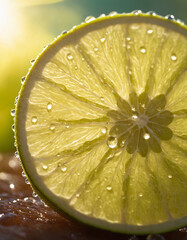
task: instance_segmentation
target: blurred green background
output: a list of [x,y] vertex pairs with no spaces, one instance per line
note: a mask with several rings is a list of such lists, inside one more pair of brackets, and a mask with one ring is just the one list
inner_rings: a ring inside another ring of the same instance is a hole
[[14,109],[14,102],[21,85],[21,77],[26,75],[27,72],[30,65],[30,60],[36,57],[43,47],[49,43],[58,35],[63,31],[71,29],[75,25],[79,25],[88,16],[93,16],[97,17],[103,13],[107,14],[112,11],[116,11],[120,13],[125,12],[130,12],[137,9],[141,9],[144,13],[151,10],[159,14],[164,16],[172,13],[176,19],[180,19],[187,23],[187,0],[101,0],[22,0],[0,0],[0,71],[1,75],[0,80],[0,152],[7,152],[14,151],[14,141],[13,134],[11,127],[13,123],[13,119],[10,113],[11,109]]

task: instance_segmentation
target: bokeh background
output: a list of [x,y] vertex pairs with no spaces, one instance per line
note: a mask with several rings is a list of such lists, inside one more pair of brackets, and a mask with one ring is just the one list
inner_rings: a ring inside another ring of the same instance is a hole
[[30,65],[30,61],[35,58],[42,51],[43,47],[49,43],[64,30],[68,30],[84,21],[87,16],[93,16],[97,17],[103,13],[107,14],[112,11],[116,11],[120,13],[125,12],[130,12],[137,9],[141,9],[144,13],[151,10],[163,16],[170,14],[174,15],[176,19],[180,19],[187,23],[187,0],[0,0],[0,152],[10,152],[15,151],[14,146],[14,139],[11,127],[13,123],[13,119],[10,113],[11,109],[14,109],[14,103],[15,99],[18,94],[21,84],[21,78],[26,75]]

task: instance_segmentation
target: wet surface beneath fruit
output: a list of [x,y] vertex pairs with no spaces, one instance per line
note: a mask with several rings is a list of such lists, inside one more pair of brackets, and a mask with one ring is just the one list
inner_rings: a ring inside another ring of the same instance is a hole
[[20,240],[24,239],[45,240],[49,239],[64,240],[101,240],[105,239],[110,240],[187,240],[187,228],[180,229],[175,231],[160,235],[138,236],[119,234],[109,232],[89,227],[79,223],[71,221],[61,216],[42,203],[38,197],[33,197],[33,193],[30,186],[24,182],[26,181],[22,176],[22,171],[18,159],[9,154],[0,154],[0,240]]

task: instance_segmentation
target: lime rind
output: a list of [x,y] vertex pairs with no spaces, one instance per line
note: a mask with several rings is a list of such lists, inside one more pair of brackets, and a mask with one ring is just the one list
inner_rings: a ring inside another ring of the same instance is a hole
[[[101,216],[96,220],[94,216],[90,216],[90,212],[82,207],[84,203],[80,203],[78,199],[84,202],[80,197],[73,198],[69,202],[69,195],[62,200],[61,194],[57,195],[59,191],[58,186],[53,186],[59,179],[57,173],[57,178],[51,183],[46,181],[49,172],[46,176],[42,177],[42,170],[39,175],[37,170],[32,167],[32,160],[38,166],[39,161],[35,161],[35,156],[42,158],[37,151],[31,155],[30,151],[35,149],[37,144],[37,139],[30,138],[30,143],[34,140],[36,144],[33,144],[33,148],[28,148],[27,141],[18,142],[19,139],[27,139],[27,135],[26,131],[21,130],[26,120],[26,115],[21,113],[29,111],[27,104],[23,104],[23,99],[27,99],[30,95],[29,90],[34,87],[34,82],[28,80],[36,75],[39,67],[43,69],[43,64],[48,62],[51,59],[46,54],[52,54],[53,50],[58,51],[56,47],[63,40],[66,44],[69,40],[71,44],[75,41],[70,39],[69,35],[74,34],[76,40],[79,30],[83,36],[86,32],[85,28],[90,27],[91,29],[98,28],[100,23],[104,26],[108,20],[115,23],[125,16],[128,23],[132,16],[139,23],[143,21],[156,24],[164,25],[171,30],[174,28],[177,32],[186,36],[187,27],[181,24],[181,23],[158,16],[150,17],[150,14],[143,14],[140,12],[136,13],[124,15],[116,14],[102,18],[95,19],[91,18],[80,26],[73,29],[69,32],[62,35],[56,40],[44,51],[39,56],[29,71],[21,91],[16,110],[16,118],[15,122],[16,126],[17,147],[22,161],[23,167],[33,187],[46,202],[60,213],[66,213],[81,221],[94,226],[118,232],[142,234],[149,233],[156,233],[163,232],[183,226],[187,223],[187,218],[180,215],[173,216],[168,209],[166,212],[167,218],[163,217],[162,223],[156,222],[152,224],[146,223],[141,224],[142,218],[139,219],[138,208],[136,212],[130,210],[129,211],[128,223],[120,224],[117,218],[111,218],[114,208],[108,215],[109,221],[106,221],[106,216]],[[109,117],[104,120],[104,122],[110,130],[107,134],[113,135],[108,144],[110,148],[107,152],[108,146],[101,143],[101,149],[103,149],[103,162],[110,166],[110,158],[114,160],[117,153],[116,159],[118,159],[118,154],[115,150],[116,147],[115,140],[119,149],[127,146],[127,155],[133,155],[138,152],[139,159],[144,159],[151,153],[154,157],[161,153],[161,145],[160,140],[166,143],[176,134],[175,130],[172,126],[173,118],[173,114],[170,107],[165,100],[162,94],[158,96],[153,88],[154,97],[150,100],[145,97],[141,94],[137,95],[132,91],[130,95],[126,95],[125,99],[120,100],[120,94],[116,100],[117,93],[112,85],[108,85],[113,91],[115,98],[111,98],[115,107],[113,111],[108,111],[109,106],[102,103],[102,98],[90,108],[100,110],[100,118],[104,119],[105,114]],[[72,149],[72,151],[64,151],[61,153],[56,152],[56,155],[65,155],[63,162],[67,162],[67,158],[73,154],[83,154],[83,150],[89,151],[93,145],[89,144],[94,141],[95,135],[89,132],[88,139],[88,149],[85,145],[77,149]],[[99,172],[102,171],[103,166],[102,161],[99,165],[95,165],[93,173],[87,176],[87,180],[94,179]],[[162,202],[163,206],[174,204],[171,208],[175,209],[175,201],[173,202],[168,198],[163,205],[164,198],[164,191],[159,190],[159,196],[158,200]],[[125,121],[121,128],[124,133],[124,138],[116,137],[118,125],[120,121]],[[128,184],[139,180],[133,177],[137,174],[130,176],[127,175]],[[131,208],[131,203],[130,198],[124,201],[129,209]],[[120,205],[114,201],[119,201],[114,196],[113,203],[109,200],[108,203],[112,205]],[[109,193],[114,189],[110,184],[105,186]],[[181,184],[177,185],[179,194],[184,191]],[[126,127],[132,123],[135,124],[131,131]],[[113,120],[112,126],[107,124],[108,118]],[[103,135],[99,141],[107,141],[107,138]],[[129,196],[138,194],[131,189]],[[148,119],[144,116],[148,115],[152,123],[147,124]],[[46,157],[52,151],[52,146],[47,151]],[[60,118],[60,123],[67,127],[67,121],[63,123]],[[146,127],[138,131],[139,125]],[[151,175],[157,185],[156,176]],[[183,164],[183,158],[185,151],[181,157],[181,164]],[[63,88],[63,92],[68,92],[68,88]],[[110,195],[106,194],[106,199],[110,200]],[[179,148],[184,149],[181,141]],[[172,171],[172,175],[168,174],[167,179],[174,175]],[[184,201],[185,197],[183,195],[180,202]],[[86,200],[89,196],[86,193],[86,187],[85,190]],[[139,197],[143,196],[142,192],[139,192]],[[126,218],[124,215],[122,218],[125,223]],[[134,111],[133,108],[139,108],[138,111]],[[127,119],[124,120],[124,114],[127,115]],[[56,126],[52,125],[51,127],[52,131]],[[165,154],[168,150],[165,144]],[[171,189],[171,182],[168,181],[169,186]],[[144,109],[147,103],[146,113]],[[44,145],[41,150],[46,149]],[[146,141],[147,136],[150,142]],[[126,106],[130,103],[130,108]],[[159,125],[154,126],[155,122]],[[49,184],[51,189],[46,186]],[[76,204],[79,211],[76,210]],[[68,124],[72,124],[71,120]],[[140,137],[141,141],[137,141]],[[106,204],[106,208],[110,207]],[[96,214],[100,214],[98,210]],[[145,51],[144,48],[140,51]],[[87,214],[82,214],[87,211]],[[125,102],[126,107],[123,106]],[[64,173],[66,171],[64,166]],[[143,137],[147,134],[146,138]],[[138,160],[137,163],[141,164]],[[148,222],[149,218],[147,213]],[[141,105],[144,105],[143,109]],[[95,114],[93,109],[93,115]],[[175,220],[172,219],[174,216]],[[150,88],[151,83],[148,88]],[[121,119],[123,115],[123,120]],[[100,181],[102,182],[102,177]]]

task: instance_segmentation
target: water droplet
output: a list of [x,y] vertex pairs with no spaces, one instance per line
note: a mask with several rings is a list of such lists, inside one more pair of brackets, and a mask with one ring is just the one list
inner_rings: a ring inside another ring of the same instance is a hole
[[95,17],[91,16],[87,16],[89,17],[86,17],[85,22],[87,23],[92,21],[95,20]]
[[27,176],[25,174],[23,170],[22,172],[22,176],[25,177]]
[[50,124],[49,130],[50,129],[52,131],[56,130],[55,129],[55,125],[54,124]]
[[62,33],[62,34],[66,34],[67,32],[65,29]]
[[16,140],[14,143],[14,147],[17,147]]
[[31,120],[32,124],[36,124],[37,122],[37,117],[35,116],[33,116]]
[[15,114],[15,109],[12,109],[11,112],[11,116],[13,116],[14,118]]
[[146,53],[146,49],[143,47],[141,47],[140,50],[141,53]]
[[29,185],[30,184],[29,180],[25,177],[25,183]]
[[183,227],[185,228],[180,228],[179,231],[182,232],[187,232],[187,227]]
[[152,28],[151,30],[150,28],[147,32],[148,34],[152,34],[153,32]]
[[29,62],[34,63],[35,61],[35,59],[33,59]]
[[19,166],[23,167],[22,166],[22,164],[20,158],[18,162]]
[[149,133],[145,133],[143,137],[145,140],[149,139],[150,138],[150,134]]
[[115,11],[113,11],[109,13],[109,16],[113,16],[119,14]]
[[133,120],[138,119],[138,115],[137,114],[133,114],[132,117],[132,119],[135,119]]
[[140,28],[139,27],[138,25],[132,25],[131,28],[132,30],[136,30]]
[[168,179],[169,177],[171,180],[172,176],[173,175],[168,175]]
[[52,105],[53,104],[49,103],[47,105],[47,110],[49,113],[52,109]]
[[117,145],[118,141],[116,137],[110,136],[108,139],[107,144],[109,147],[110,148],[115,148]]
[[44,165],[41,167],[45,170],[49,169],[48,168],[48,166],[46,165]]
[[13,133],[15,130],[15,125],[13,123],[12,128]]
[[141,193],[140,192],[139,197],[143,197],[143,194]]
[[138,240],[138,239],[134,234],[132,237],[131,236],[129,240]]
[[103,101],[104,101],[104,97],[101,97],[100,100]]
[[19,155],[17,151],[16,151],[14,155],[15,155],[16,158],[19,158]]
[[146,239],[147,240],[165,240],[164,236],[163,236],[159,234],[157,235],[148,235]]
[[15,189],[15,185],[12,183],[9,185],[10,189]]
[[66,123],[65,128],[69,129],[67,128],[71,127],[67,124]]
[[67,55],[67,59],[70,60],[74,59],[73,58],[73,57],[69,52]]
[[61,169],[62,172],[66,172],[67,171],[67,167],[65,166],[64,165]]
[[76,66],[75,64],[74,69],[77,70],[78,68],[77,64]]
[[127,37],[126,40],[129,41],[132,39],[129,37]]
[[103,43],[104,41],[105,43],[105,38],[104,37],[99,40]]
[[174,15],[168,15],[165,17],[169,20],[175,20],[175,19]]
[[107,191],[111,191],[112,189],[112,187],[110,186],[108,186],[106,187]]
[[23,84],[26,78],[25,76],[21,78],[21,84]]
[[6,214],[2,213],[0,214],[0,218],[1,218]]
[[153,11],[149,11],[148,14],[154,16],[157,14]]
[[106,16],[105,14],[102,14],[98,17],[101,18],[102,18]]
[[120,143],[120,147],[124,147],[125,145],[125,140],[124,140]]
[[142,11],[140,10],[135,10],[131,12],[134,13],[132,14],[138,15],[142,13]]
[[177,60],[177,56],[174,54],[172,54],[171,59],[172,61],[176,61]]
[[175,20],[178,21],[176,22],[184,25],[184,22],[180,19]]
[[97,46],[96,48],[95,46],[94,51],[97,52],[98,50]]
[[37,193],[33,192],[32,195],[34,198],[38,197]]
[[80,196],[79,192],[78,194],[77,192],[76,197],[79,198]]
[[105,127],[103,128],[101,128],[101,132],[104,134],[106,134],[107,130],[107,128]]
[[14,104],[16,105],[18,100],[18,96],[17,98],[16,96]]
[[129,75],[132,75],[132,71],[130,70],[128,71]]

